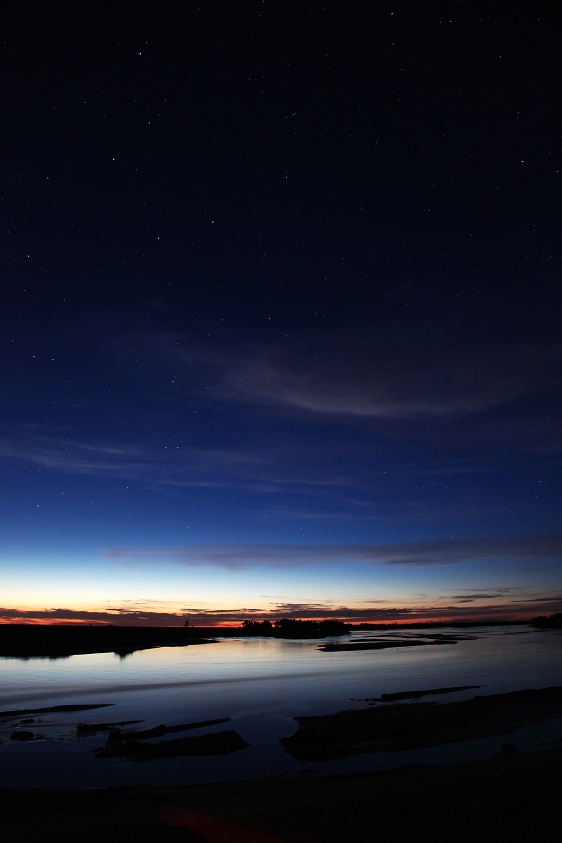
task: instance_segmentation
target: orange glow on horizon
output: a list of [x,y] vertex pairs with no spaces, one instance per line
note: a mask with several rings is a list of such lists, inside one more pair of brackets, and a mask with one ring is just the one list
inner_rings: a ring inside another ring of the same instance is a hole
[[101,621],[91,621],[84,619],[80,619],[66,620],[62,619],[58,620],[52,620],[44,618],[22,617],[8,619],[0,619],[0,625],[17,625],[52,626],[72,626],[76,627],[91,626],[111,626],[111,624]]
[[[30,614],[8,618],[0,618],[0,625],[62,626],[79,628],[86,627],[155,627],[185,629],[221,629],[228,630],[241,629],[246,618],[242,617],[238,620],[220,621],[193,619],[186,628],[185,623],[173,623],[141,622],[137,619],[130,621],[116,616],[115,621],[90,620],[86,618],[60,619],[51,619],[43,617],[34,617]],[[501,622],[505,623],[530,621],[537,616],[537,612],[521,612],[510,615],[479,616],[477,610],[471,618],[465,618],[453,615],[379,619],[361,618],[360,613],[357,617],[341,621],[352,629],[363,624],[375,628],[414,626],[423,624],[482,623],[492,623]],[[320,623],[324,620],[342,620],[338,618],[316,618],[297,618],[300,620]],[[252,619],[260,622],[269,619],[273,626],[278,618],[269,618],[265,612],[262,617]]]

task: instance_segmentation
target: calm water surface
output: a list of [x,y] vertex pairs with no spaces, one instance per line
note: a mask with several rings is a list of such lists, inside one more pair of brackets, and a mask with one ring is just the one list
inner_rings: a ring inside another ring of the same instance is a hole
[[[297,729],[293,717],[365,706],[364,698],[397,691],[480,684],[480,690],[424,698],[454,701],[475,695],[562,684],[562,635],[556,630],[543,631],[516,626],[462,631],[459,643],[398,649],[333,652],[320,651],[318,641],[286,641],[278,639],[222,639],[214,644],[140,651],[124,658],[108,653],[57,659],[0,659],[0,711],[68,704],[112,704],[109,708],[84,712],[41,714],[29,728],[43,739],[22,744],[9,741],[9,734],[22,718],[0,720],[0,786],[162,784],[233,779],[308,771],[347,772],[486,756],[498,751],[505,739],[499,738],[468,742],[416,752],[376,753],[336,762],[307,764],[295,761],[278,743]],[[148,728],[163,723],[170,725],[230,716],[229,724],[168,736],[172,738],[228,728],[235,729],[251,747],[227,756],[170,759],[144,762],[97,758],[92,750],[105,744],[105,734],[76,739],[77,723],[143,720],[137,728]],[[524,731],[511,738],[523,749],[533,749],[562,735],[560,720]],[[419,632],[390,631],[376,637],[417,636]],[[373,637],[367,633],[353,633],[351,641]],[[458,631],[441,629],[439,633],[456,635]]]

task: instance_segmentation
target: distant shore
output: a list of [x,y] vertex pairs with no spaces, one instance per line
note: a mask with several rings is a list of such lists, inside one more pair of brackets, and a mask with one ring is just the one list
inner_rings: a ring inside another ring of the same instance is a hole
[[0,628],[0,656],[24,658],[60,658],[74,655],[110,652],[125,655],[139,650],[167,646],[182,646],[212,643],[211,639],[191,629],[183,627],[86,626],[3,624]]
[[[0,629],[0,657],[33,658],[62,658],[76,655],[109,652],[126,655],[139,650],[160,647],[181,647],[190,645],[216,643],[219,638],[254,637],[257,633],[240,628],[184,627],[95,626],[11,624],[1,624]],[[438,640],[431,641],[417,641],[413,639],[401,643],[377,642],[340,645],[324,645],[323,649],[379,649],[390,646],[413,646],[428,643],[454,643],[455,638],[449,638],[447,642]],[[268,637],[286,638],[301,637],[320,641],[330,636],[319,626],[316,632],[280,634],[272,632]],[[347,638],[351,628],[342,635]]]
[[[221,638],[264,636],[257,623],[253,627],[206,627],[184,626],[171,627],[50,624],[8,624],[0,624],[0,657],[33,658],[61,658],[73,655],[112,652],[123,655],[144,649],[214,643]],[[378,633],[437,630],[445,627],[462,630],[492,626],[516,625],[543,628],[560,628],[560,615],[529,621],[475,621],[373,624],[345,624],[338,622],[317,622],[308,625],[289,621],[288,628],[272,628],[264,637],[322,639],[347,636],[354,631]],[[454,643],[457,636],[446,638],[434,634],[433,641],[410,640],[392,644],[381,641],[372,641],[326,644],[321,648],[326,651],[340,651],[356,649],[381,649],[391,646],[414,646],[429,643]]]

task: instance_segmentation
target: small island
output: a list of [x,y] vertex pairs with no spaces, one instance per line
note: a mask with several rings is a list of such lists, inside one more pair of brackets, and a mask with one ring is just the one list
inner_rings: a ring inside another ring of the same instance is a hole
[[324,638],[328,637],[350,635],[353,627],[339,620],[326,620],[318,621],[289,618],[283,618],[272,622],[268,620],[244,620],[238,633],[247,636],[261,636],[296,639],[309,638]]
[[533,619],[531,623],[533,627],[540,629],[562,629],[562,613],[556,613],[549,616],[540,616]]

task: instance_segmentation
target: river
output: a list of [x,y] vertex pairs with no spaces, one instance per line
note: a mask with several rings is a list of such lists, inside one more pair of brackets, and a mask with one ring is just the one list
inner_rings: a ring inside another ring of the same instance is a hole
[[[90,711],[28,714],[33,722],[22,725],[23,715],[0,718],[0,786],[118,786],[124,784],[169,785],[300,773],[317,774],[369,771],[412,763],[427,763],[483,757],[499,750],[505,738],[488,739],[408,752],[374,753],[334,762],[302,764],[285,752],[278,741],[296,730],[295,716],[320,714],[367,705],[365,699],[402,691],[476,685],[480,689],[423,697],[429,701],[451,702],[473,696],[557,685],[562,683],[562,632],[555,630],[537,630],[525,626],[487,627],[463,630],[439,629],[435,635],[456,637],[457,642],[391,649],[324,652],[321,641],[254,638],[223,638],[212,644],[138,651],[124,658],[111,653],[73,656],[65,659],[0,659],[0,711],[80,704],[111,706]],[[133,728],[149,728],[162,723],[172,725],[224,717],[231,721],[210,730],[234,729],[250,746],[229,755],[152,760],[145,763],[119,758],[98,758],[94,751],[107,740],[103,733],[77,739],[76,728],[79,722],[143,721]],[[511,738],[521,750],[539,748],[562,735],[560,720],[522,730]],[[378,633],[376,638],[420,640],[421,631],[396,630]],[[23,744],[9,739],[14,727],[32,730],[37,739]],[[373,633],[356,632],[351,637],[352,642],[367,642]]]

